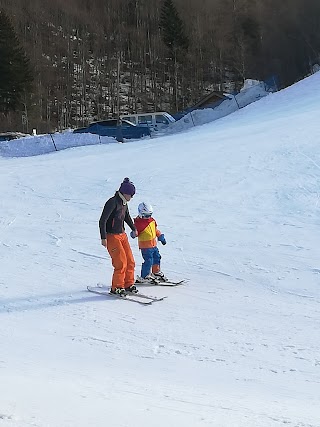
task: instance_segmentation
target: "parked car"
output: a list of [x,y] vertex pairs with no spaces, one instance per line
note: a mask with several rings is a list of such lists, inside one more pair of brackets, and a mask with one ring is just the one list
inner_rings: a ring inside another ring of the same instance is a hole
[[27,136],[29,135],[27,134],[26,134],[18,132],[2,132],[4,133],[0,133],[0,142],[4,141],[8,141],[20,138]]
[[72,133],[88,133],[97,134],[101,136],[106,136],[113,137],[117,139],[121,138],[130,139],[136,139],[141,138],[145,136],[151,136],[151,132],[149,128],[142,126],[138,126],[126,120],[120,120],[120,126],[118,126],[117,119],[110,119],[108,120],[100,121],[91,123],[88,127],[76,129]]
[[153,131],[158,131],[164,129],[172,123],[176,121],[173,116],[166,112],[154,112],[152,113],[143,113],[135,114],[121,115],[120,117],[131,122],[136,125],[148,127]]

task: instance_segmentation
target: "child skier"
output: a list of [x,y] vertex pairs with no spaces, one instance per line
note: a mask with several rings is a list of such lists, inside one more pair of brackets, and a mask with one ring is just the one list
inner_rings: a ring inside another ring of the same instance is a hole
[[139,204],[138,209],[139,216],[134,219],[134,224],[138,233],[131,232],[131,237],[134,238],[138,235],[138,242],[144,262],[143,262],[141,270],[141,276],[137,278],[136,283],[152,283],[156,279],[160,281],[167,281],[167,279],[160,269],[160,264],[161,256],[157,247],[157,240],[161,242],[164,246],[166,243],[165,237],[157,227],[157,224],[154,218],[152,217],[153,209],[151,205],[143,202]]

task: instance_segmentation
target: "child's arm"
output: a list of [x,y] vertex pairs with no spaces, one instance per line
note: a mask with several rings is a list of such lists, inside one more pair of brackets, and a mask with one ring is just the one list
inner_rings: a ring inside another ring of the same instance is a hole
[[161,232],[157,227],[157,224],[155,220],[156,230],[156,235],[158,239],[158,241],[159,241],[164,245],[166,244],[166,240],[164,234],[162,233]]
[[158,241],[159,241],[164,245],[166,245],[166,240],[164,234],[160,234],[160,236],[158,236]]

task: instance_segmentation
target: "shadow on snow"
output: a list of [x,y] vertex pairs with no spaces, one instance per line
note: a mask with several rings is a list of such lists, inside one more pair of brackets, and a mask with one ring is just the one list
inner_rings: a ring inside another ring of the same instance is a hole
[[102,296],[96,295],[88,295],[88,291],[84,290],[82,291],[73,292],[71,295],[70,292],[55,294],[51,294],[39,296],[34,296],[19,298],[14,298],[5,300],[0,298],[0,314],[3,313],[19,312],[44,309],[52,307],[74,304],[78,304],[90,302],[95,301],[105,301],[112,300]]

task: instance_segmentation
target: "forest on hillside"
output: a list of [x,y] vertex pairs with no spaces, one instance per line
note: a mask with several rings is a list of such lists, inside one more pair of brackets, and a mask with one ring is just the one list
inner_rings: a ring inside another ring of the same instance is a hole
[[[32,128],[44,132],[84,126],[91,121],[113,117],[120,113],[132,112],[165,111],[174,113],[194,104],[211,91],[237,91],[247,78],[260,80],[275,79],[279,88],[285,87],[309,74],[313,65],[319,61],[320,47],[320,0],[66,0],[0,0],[0,8],[10,19],[19,42],[25,53],[32,78],[28,80],[28,89],[22,94],[19,106],[12,111],[0,110],[0,131],[11,130],[30,132]],[[6,36],[1,29],[0,19],[0,38]],[[2,42],[7,44],[7,52],[10,40]]]

